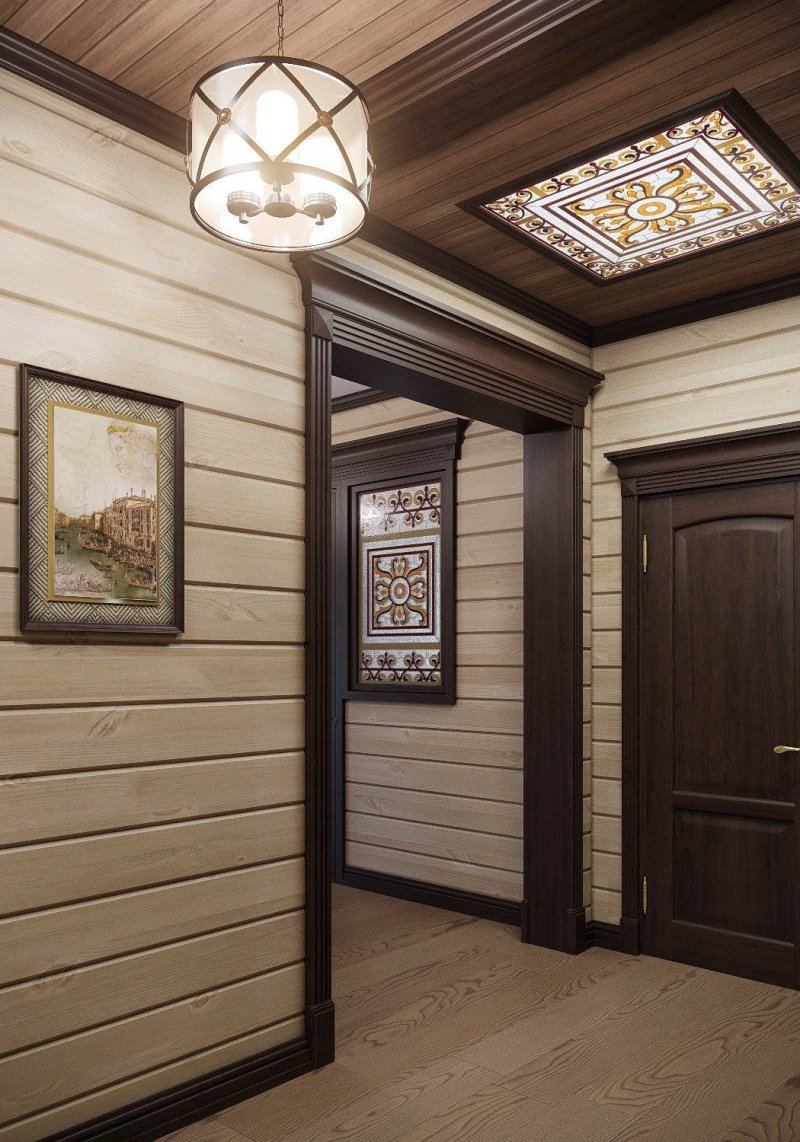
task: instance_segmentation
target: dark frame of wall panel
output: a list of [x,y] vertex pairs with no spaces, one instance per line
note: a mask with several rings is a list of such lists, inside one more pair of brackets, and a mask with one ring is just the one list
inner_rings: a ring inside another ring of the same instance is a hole
[[[524,738],[524,898],[521,908],[522,939],[575,954],[585,948],[585,912],[582,896],[582,622],[582,430],[585,404],[602,377],[593,371],[414,296],[386,280],[368,276],[320,254],[292,258],[301,279],[306,310],[308,566],[314,570],[307,578],[307,844],[310,857],[307,891],[308,924],[315,934],[316,959],[308,963],[309,1011],[324,1008],[331,1015],[314,1055],[324,1062],[333,1058],[330,948],[333,802],[337,795],[332,778],[333,739],[331,645],[332,598],[331,437],[329,394],[331,373],[472,418],[525,434],[525,526],[529,557],[525,572],[525,692],[542,716],[526,716]],[[437,887],[406,882],[396,890],[424,901]],[[370,885],[390,892],[392,877],[371,877]],[[466,892],[458,902],[467,910],[475,903]],[[481,898],[481,908],[509,904]],[[341,715],[335,725],[340,747],[343,730]]]
[[[445,422],[332,446],[334,513],[334,592],[335,596],[334,659],[337,665],[343,662],[347,668],[336,691],[340,699],[451,704],[455,702],[455,528],[456,464],[467,421],[453,418]],[[442,484],[440,604],[441,624],[441,682],[437,684],[371,684],[357,681],[355,667],[358,655],[358,621],[359,608],[356,569],[359,560],[353,523],[354,499],[359,493],[396,480],[403,483],[437,480]]]

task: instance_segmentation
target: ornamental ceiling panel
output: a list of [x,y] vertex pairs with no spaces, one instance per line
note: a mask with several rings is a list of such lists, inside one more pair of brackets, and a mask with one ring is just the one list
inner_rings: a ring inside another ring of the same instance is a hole
[[632,133],[627,139],[600,147],[595,155],[570,162],[557,172],[531,178],[515,188],[464,203],[464,207],[556,258],[601,285],[709,250],[757,236],[800,221],[800,179],[793,158],[741,98],[732,93],[676,117],[671,122]]

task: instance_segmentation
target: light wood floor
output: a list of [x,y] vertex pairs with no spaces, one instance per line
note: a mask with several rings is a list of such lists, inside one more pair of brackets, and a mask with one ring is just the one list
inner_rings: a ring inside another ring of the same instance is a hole
[[521,944],[514,929],[360,891],[335,889],[334,957],[338,1060],[330,1067],[265,1093],[170,1137],[176,1142],[308,1142],[312,1140],[532,1142],[798,1142],[800,1138],[800,994],[791,991],[646,957],[634,958],[595,948],[576,958]]

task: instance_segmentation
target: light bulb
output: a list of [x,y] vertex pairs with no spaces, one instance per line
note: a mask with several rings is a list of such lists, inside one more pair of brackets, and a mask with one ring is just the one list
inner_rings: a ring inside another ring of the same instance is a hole
[[[315,217],[318,225],[322,225],[325,219],[332,217],[337,212],[337,202],[334,192],[337,184],[328,179],[315,174],[301,173],[299,177],[300,187],[300,206],[310,216]],[[327,130],[318,130],[301,144],[297,152],[297,160],[299,164],[335,173],[340,170],[342,163],[341,155],[337,145]]]
[[[257,171],[241,172],[234,176],[235,181],[232,186],[227,187],[226,202],[219,207],[237,217],[241,223],[245,224],[262,210],[264,185]],[[248,144],[230,125],[226,125],[223,129],[222,154],[222,161],[225,168],[252,162],[257,160],[257,155]]]
[[273,159],[283,152],[299,134],[299,115],[297,102],[290,93],[277,89],[269,89],[258,98],[256,116],[256,138],[263,150]]

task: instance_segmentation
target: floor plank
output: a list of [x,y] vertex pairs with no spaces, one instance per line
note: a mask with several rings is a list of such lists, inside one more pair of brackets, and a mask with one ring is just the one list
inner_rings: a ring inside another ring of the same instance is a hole
[[337,1013],[337,1056],[335,1064],[217,1113],[213,1119],[172,1135],[173,1142],[325,1142],[352,1138],[365,1142],[719,1142],[800,1142],[800,993],[648,957],[635,958],[596,948],[576,957],[521,944],[513,928],[337,886],[334,891],[334,989]]

